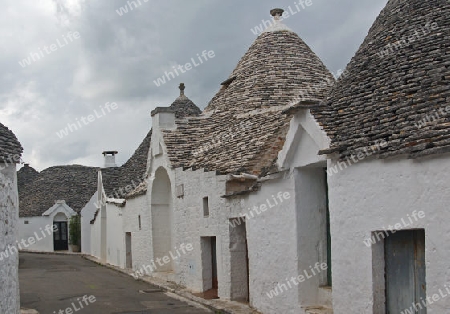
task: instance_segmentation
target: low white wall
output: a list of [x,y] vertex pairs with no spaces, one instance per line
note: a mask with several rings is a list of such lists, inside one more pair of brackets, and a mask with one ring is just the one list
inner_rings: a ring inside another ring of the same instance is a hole
[[[450,160],[447,155],[436,158],[413,160],[372,160],[355,164],[329,177],[329,187],[332,242],[333,292],[333,308],[335,314],[347,314],[351,305],[351,313],[370,313],[379,314],[384,312],[373,311],[373,281],[372,258],[373,248],[366,246],[364,240],[370,238],[371,232],[381,230],[404,220],[408,221],[414,211],[424,211],[425,217],[415,221],[408,229],[419,228],[425,229],[426,245],[426,289],[429,296],[450,285],[450,243],[447,238],[450,233],[450,213],[449,209],[450,199],[449,187],[450,177]],[[428,313],[450,313],[450,296],[428,305]],[[329,166],[334,167],[335,163],[330,161]]]
[[[53,238],[53,233],[46,232],[46,226],[50,226],[53,229],[53,218],[47,216],[45,217],[23,217],[19,218],[19,241],[24,240],[28,247],[22,245],[22,249],[26,250],[37,251],[52,252],[54,251]],[[27,239],[34,238],[35,244],[30,244],[32,240]],[[47,227],[47,231],[49,228]]]
[[96,205],[98,194],[96,191],[90,200],[81,211],[81,252],[87,254],[91,254],[91,226],[90,222],[94,217],[95,213],[97,209]]

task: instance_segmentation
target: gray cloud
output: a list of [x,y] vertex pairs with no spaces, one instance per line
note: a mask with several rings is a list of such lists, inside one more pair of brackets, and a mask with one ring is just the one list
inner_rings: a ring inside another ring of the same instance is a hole
[[[102,150],[119,150],[118,162],[123,163],[129,158],[151,127],[150,111],[157,106],[168,106],[178,95],[177,85],[182,81],[187,85],[186,93],[202,110],[218,89],[220,83],[227,78],[241,57],[256,38],[250,29],[260,24],[262,19],[269,19],[269,10],[274,7],[293,8],[296,1],[281,0],[276,2],[265,0],[255,1],[179,0],[151,1],[139,0],[143,4],[120,17],[116,10],[128,2],[116,0],[43,0],[39,1],[7,0],[0,13],[0,44],[2,51],[0,61],[0,121],[15,131],[25,150],[23,159],[39,170],[55,165],[76,163],[94,166],[102,165]],[[285,20],[285,24],[300,35],[332,72],[343,69],[364,39],[369,28],[388,0],[352,1],[312,0],[312,5]],[[159,87],[152,82],[178,64],[184,64],[204,50],[214,50],[216,57]],[[107,102],[116,102],[120,108],[61,139],[55,133],[68,125],[92,113]],[[19,65],[20,61],[39,49],[62,40],[68,32],[80,32],[79,38],[23,68]]]

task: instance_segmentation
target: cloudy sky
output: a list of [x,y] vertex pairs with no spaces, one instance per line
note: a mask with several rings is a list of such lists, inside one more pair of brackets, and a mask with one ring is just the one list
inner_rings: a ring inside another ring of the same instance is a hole
[[[252,29],[270,18],[269,12],[273,7],[290,8],[295,13],[283,22],[293,30],[312,48],[332,73],[344,68],[362,42],[372,23],[388,0],[313,0],[303,8],[297,0],[229,0],[225,1],[209,0],[135,0],[137,8],[128,0],[3,0],[0,12],[0,121],[14,131],[24,147],[23,161],[40,171],[50,166],[68,164],[80,164],[92,166],[103,166],[103,150],[118,150],[117,163],[122,164],[128,159],[151,128],[150,112],[157,106],[169,106],[179,94],[178,86],[180,82],[186,83],[186,95],[203,109],[225,80],[256,37]],[[174,66],[188,62],[204,51],[214,51],[215,57],[157,87],[154,81]],[[69,130],[68,124],[78,125],[78,130]],[[126,6],[128,12],[119,9]],[[66,128],[66,135],[60,132]]]

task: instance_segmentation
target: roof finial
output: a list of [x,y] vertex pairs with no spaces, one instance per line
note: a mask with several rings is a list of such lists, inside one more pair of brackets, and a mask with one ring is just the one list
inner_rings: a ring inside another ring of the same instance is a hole
[[180,83],[179,87],[180,91],[180,96],[183,96],[184,95],[185,85],[184,83]]
[[270,13],[274,18],[277,21],[279,21],[282,16],[282,15],[284,11],[283,9],[279,8],[275,8],[270,11]]

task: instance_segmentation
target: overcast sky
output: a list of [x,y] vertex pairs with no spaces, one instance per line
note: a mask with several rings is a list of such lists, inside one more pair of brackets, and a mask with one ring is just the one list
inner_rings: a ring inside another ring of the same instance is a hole
[[[103,150],[118,150],[117,161],[120,165],[129,158],[151,128],[150,112],[157,106],[169,106],[179,94],[178,86],[181,81],[186,84],[186,95],[202,109],[219,89],[221,82],[227,79],[239,60],[257,37],[251,30],[260,24],[262,19],[268,20],[270,8],[280,7],[296,13],[283,21],[303,39],[322,60],[332,73],[345,68],[363,40],[372,24],[388,0],[313,0],[303,8],[296,0],[229,0],[225,1],[209,0],[140,0],[132,11],[124,0],[3,0],[0,12],[0,121],[14,131],[24,148],[23,161],[40,171],[50,166],[72,164],[103,166]],[[214,57],[158,87],[153,81],[177,65],[189,62],[204,51],[214,51]],[[69,124],[78,124],[78,129],[66,130],[67,136],[59,132]],[[119,10],[126,5],[129,13]]]

